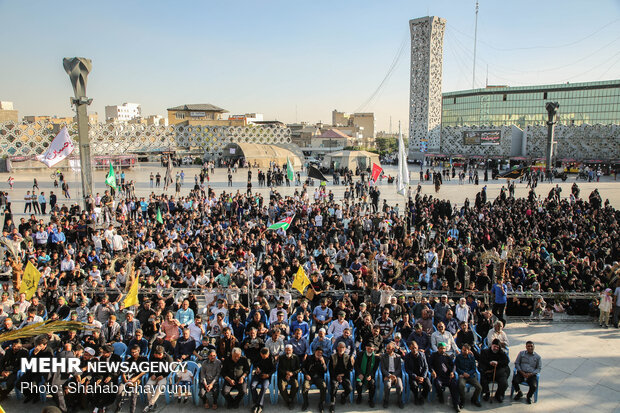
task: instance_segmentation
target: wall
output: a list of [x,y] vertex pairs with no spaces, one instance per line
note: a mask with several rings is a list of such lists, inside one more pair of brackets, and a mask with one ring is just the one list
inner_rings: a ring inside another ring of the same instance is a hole
[[[555,125],[555,139],[557,143],[555,147],[555,159],[595,160],[605,160],[620,159],[620,125],[585,125],[575,126]],[[527,156],[535,158],[544,158],[546,150],[547,126],[527,126],[524,132],[525,145],[527,152]]]

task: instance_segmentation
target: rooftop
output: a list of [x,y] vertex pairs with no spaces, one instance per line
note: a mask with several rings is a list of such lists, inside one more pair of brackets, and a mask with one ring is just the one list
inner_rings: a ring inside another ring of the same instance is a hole
[[185,111],[194,111],[192,110],[201,111],[206,111],[224,113],[228,113],[228,111],[224,109],[211,104],[187,104],[166,109],[168,110]]

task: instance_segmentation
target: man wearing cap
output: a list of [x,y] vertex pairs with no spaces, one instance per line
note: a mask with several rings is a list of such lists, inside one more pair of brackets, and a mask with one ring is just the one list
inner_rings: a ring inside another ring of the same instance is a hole
[[287,312],[284,308],[284,302],[282,301],[278,301],[275,308],[271,309],[269,319],[270,324],[271,324],[275,323],[278,319],[278,313],[281,312],[284,314],[284,318],[288,317],[287,316]]
[[437,397],[440,404],[444,404],[444,397],[443,393],[446,387],[449,388],[454,409],[458,412],[460,411],[458,387],[454,370],[454,363],[452,357],[445,353],[446,343],[440,342],[437,346],[437,351],[430,356],[430,361],[429,366],[431,370],[431,375],[434,381],[434,386],[437,393]]
[[135,335],[137,330],[140,329],[140,322],[134,318],[134,312],[130,310],[126,315],[126,319],[121,325],[121,332],[124,342],[127,343],[133,339]]
[[[147,398],[147,405],[142,412],[145,413],[156,409],[157,405],[156,404],[157,400],[165,390],[167,375],[157,372],[159,373],[150,373],[145,387],[145,391]],[[165,353],[164,347],[156,344],[149,359],[150,362],[163,362],[168,364],[173,361],[171,356]]]
[[286,313],[283,311],[278,311],[276,321],[270,324],[270,328],[272,332],[275,328],[279,329],[282,335],[285,340],[290,336],[290,328],[285,318]]
[[323,413],[324,409],[324,404],[326,397],[326,385],[324,375],[327,371],[327,367],[322,348],[318,346],[312,356],[307,357],[302,366],[302,370],[305,379],[302,388],[303,404],[301,410],[308,410],[308,393],[312,385],[314,385],[318,388],[320,392],[319,413]]
[[157,346],[161,346],[165,353],[169,355],[173,355],[174,349],[169,341],[164,338],[166,338],[166,334],[164,332],[160,332],[156,334],[155,335],[154,339],[151,345],[151,352],[152,354]]
[[376,372],[379,366],[379,356],[375,354],[373,344],[369,342],[365,346],[365,351],[355,361],[355,371],[357,398],[356,403],[360,404],[362,400],[362,396],[364,385],[368,389],[369,397],[368,403],[371,408],[374,408],[375,382],[375,378]]
[[402,359],[394,350],[394,343],[389,343],[386,347],[384,354],[381,356],[380,361],[381,372],[384,380],[384,385],[383,408],[387,408],[389,403],[390,388],[395,387],[396,391],[398,404],[401,409],[404,407],[402,400],[402,391],[403,387],[402,382]]
[[324,328],[318,329],[318,334],[312,342],[310,348],[312,352],[315,352],[317,348],[321,348],[323,353],[324,357],[329,358],[332,353],[332,342],[326,336],[326,332]]
[[353,369],[352,358],[345,352],[346,346],[344,343],[340,342],[336,348],[336,352],[331,356],[330,360],[329,369],[331,381],[330,386],[330,398],[331,396],[330,412],[333,413],[335,410],[336,397],[339,386],[342,385],[344,391],[340,398],[341,404],[345,404],[348,396],[352,391],[352,386],[350,378],[350,375]]
[[424,352],[420,351],[415,340],[410,342],[410,352],[405,356],[404,361],[405,370],[409,376],[409,380],[410,388],[414,396],[414,405],[423,405],[424,401],[430,392],[431,384],[428,375],[428,366],[427,359]]
[[345,315],[346,315],[344,311],[339,311],[337,320],[336,320],[330,324],[327,330],[327,334],[333,335],[332,339],[334,342],[337,338],[341,337],[345,329],[349,327],[349,323],[345,319]]
[[[301,370],[301,365],[299,357],[293,353],[293,346],[290,344],[286,344],[284,355],[280,359],[278,365],[277,378],[279,391],[288,408],[292,409],[299,384],[298,381],[298,374]],[[291,386],[290,391],[287,391],[287,385]]]
[[481,383],[483,391],[483,400],[488,401],[490,397],[489,384],[494,378],[497,383],[497,389],[495,393],[495,398],[499,403],[503,402],[504,393],[508,386],[508,379],[510,375],[509,364],[509,359],[506,353],[501,348],[500,340],[494,339],[490,347],[480,351],[479,368],[481,375]]
[[[219,393],[219,381],[222,365],[222,361],[217,358],[215,350],[210,350],[208,353],[207,359],[202,362],[200,373],[200,396],[203,402],[203,406],[207,409],[212,408],[217,410],[217,401]],[[210,394],[212,398],[212,406],[210,405],[208,397]]]

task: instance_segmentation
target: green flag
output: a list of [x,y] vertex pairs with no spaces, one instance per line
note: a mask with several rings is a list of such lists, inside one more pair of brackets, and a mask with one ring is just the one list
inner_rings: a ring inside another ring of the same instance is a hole
[[157,212],[156,216],[156,220],[158,223],[163,224],[163,220],[161,212],[159,206]]
[[287,177],[289,181],[293,181],[294,179],[294,172],[292,164],[287,156]]
[[106,185],[107,185],[115,189],[117,189],[115,174],[111,161],[110,162],[110,169],[105,181]]

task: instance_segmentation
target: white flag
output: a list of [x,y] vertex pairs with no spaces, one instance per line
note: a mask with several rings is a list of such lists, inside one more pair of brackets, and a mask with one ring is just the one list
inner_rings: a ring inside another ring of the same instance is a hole
[[407,155],[405,149],[404,143],[399,127],[399,144],[398,163],[399,161],[398,170],[398,193],[404,196],[407,188],[409,184],[409,174],[407,162]]
[[51,167],[63,160],[72,153],[75,147],[69,135],[66,126],[61,130],[51,143],[46,152],[36,157],[38,160],[47,165],[47,167]]

